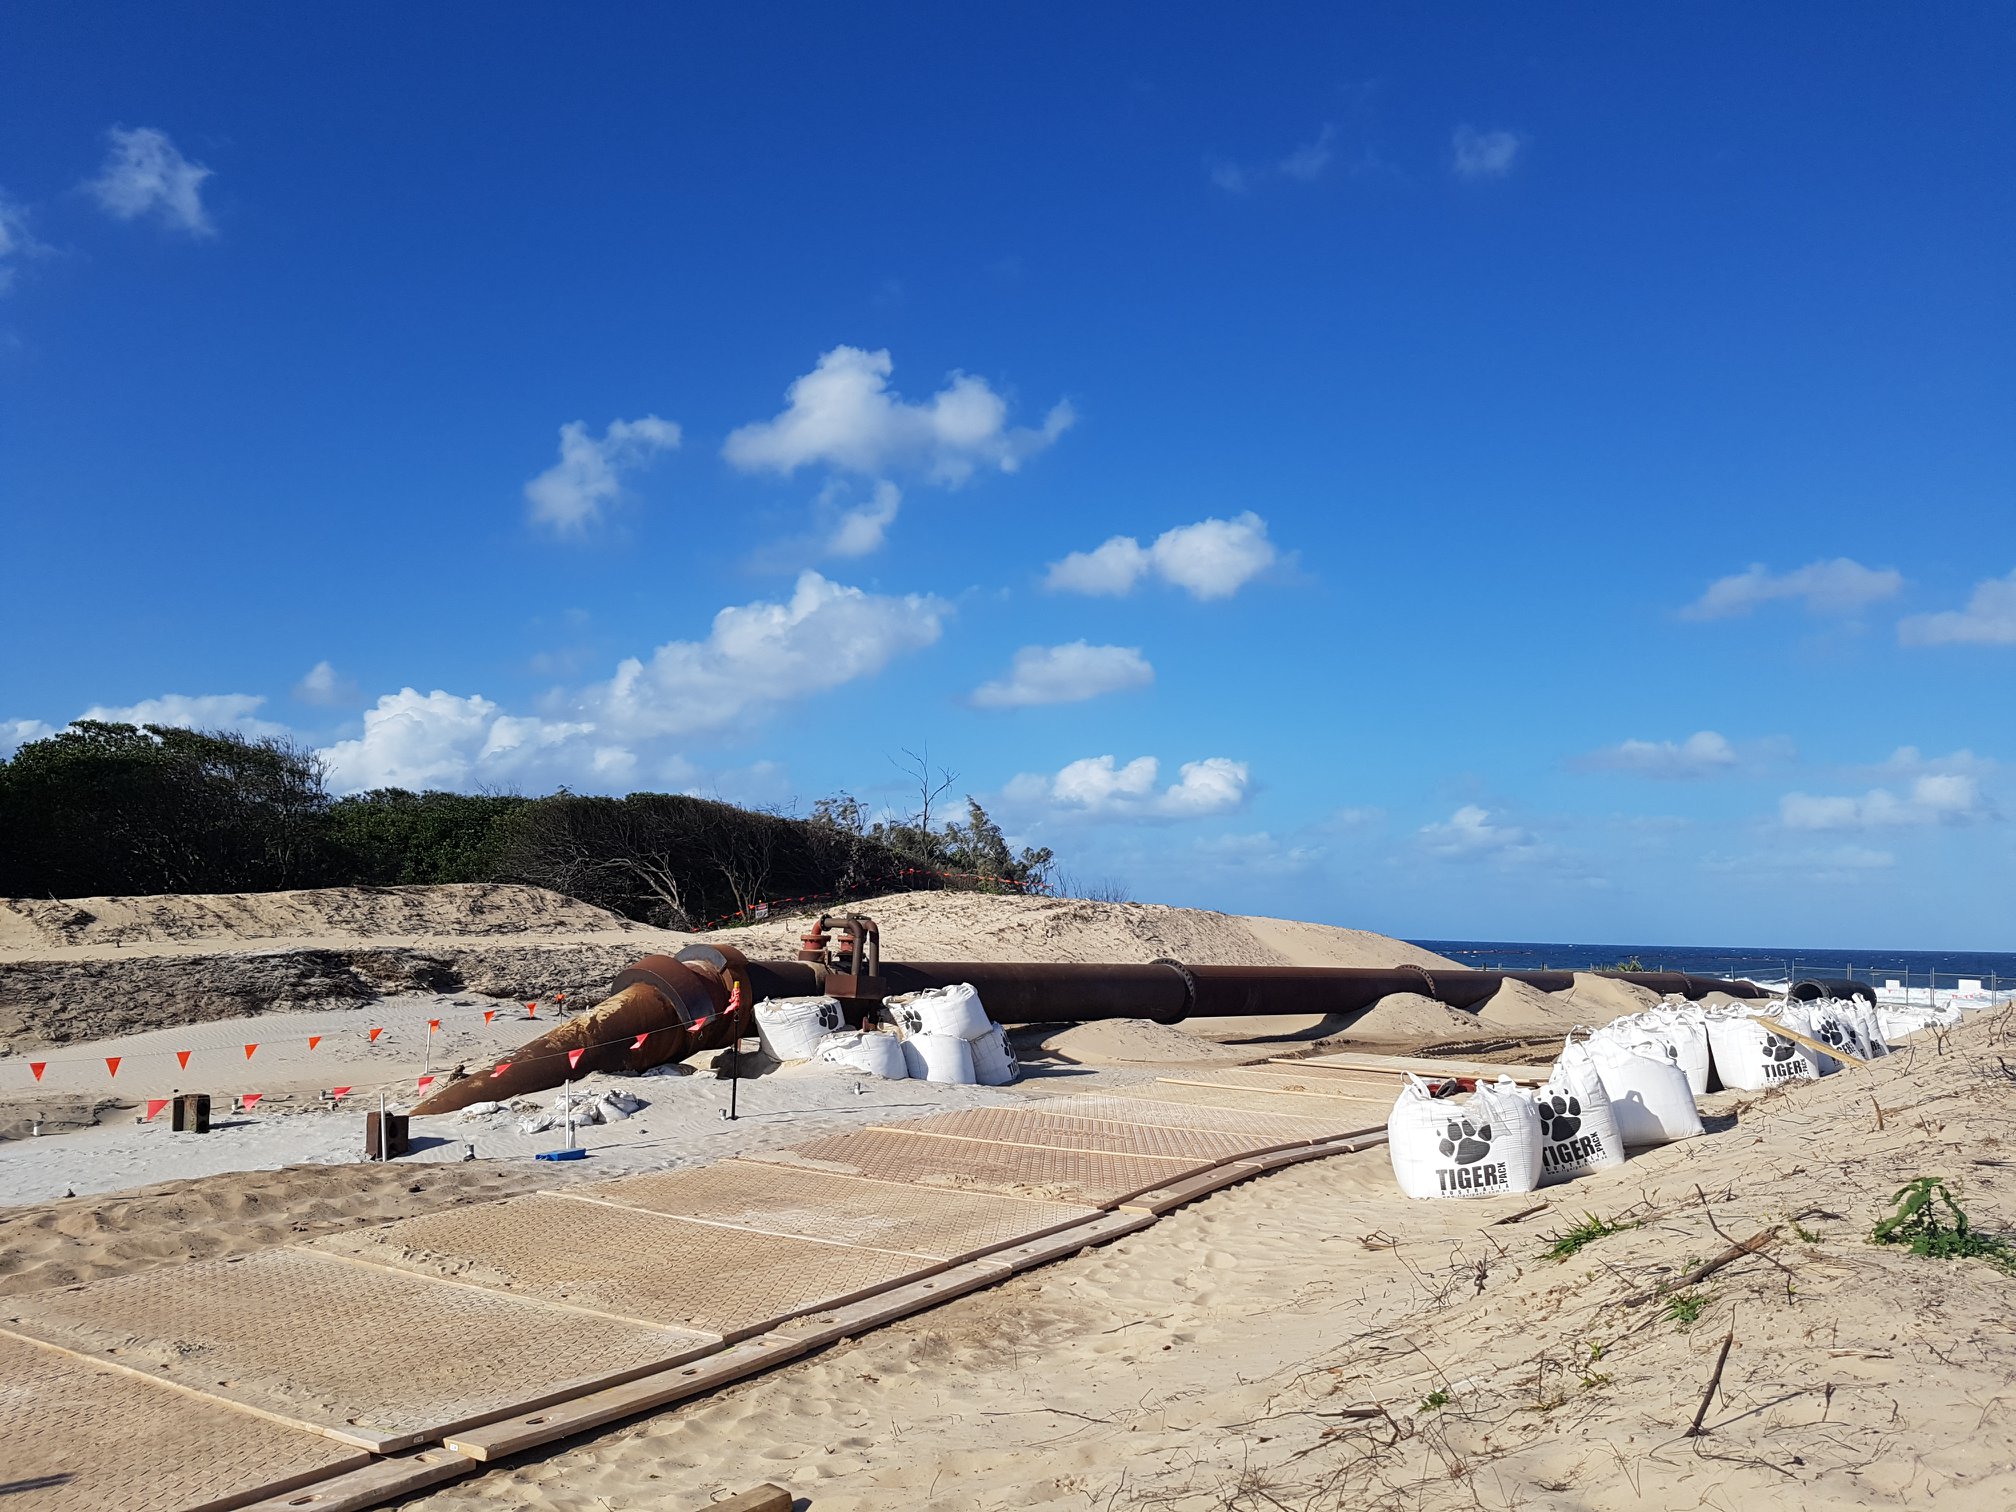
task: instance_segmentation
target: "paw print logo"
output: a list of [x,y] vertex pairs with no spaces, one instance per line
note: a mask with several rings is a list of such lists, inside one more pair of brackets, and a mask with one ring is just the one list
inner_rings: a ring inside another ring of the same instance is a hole
[[1795,1054],[1795,1048],[1791,1041],[1766,1031],[1766,1053],[1775,1063],[1789,1061]]
[[1452,1157],[1458,1165],[1472,1164],[1489,1153],[1493,1130],[1488,1123],[1477,1125],[1467,1118],[1449,1120],[1446,1131],[1438,1146],[1443,1156]]
[[1846,1048],[1851,1040],[1847,1027],[1838,1020],[1830,1018],[1821,1020],[1818,1029],[1818,1035],[1821,1040],[1834,1048]]
[[1550,1142],[1559,1142],[1571,1138],[1578,1133],[1581,1125],[1582,1106],[1578,1098],[1565,1093],[1554,1093],[1537,1099],[1544,1137]]

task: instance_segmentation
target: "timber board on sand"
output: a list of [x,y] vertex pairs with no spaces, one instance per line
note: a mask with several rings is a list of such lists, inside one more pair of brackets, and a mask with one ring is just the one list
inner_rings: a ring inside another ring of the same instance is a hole
[[964,1110],[908,1121],[899,1127],[902,1132],[1049,1148],[1083,1150],[1111,1154],[1200,1160],[1214,1163],[1257,1152],[1263,1141],[1227,1132],[1097,1119],[1070,1118],[1042,1110],[1014,1108],[986,1108]]
[[356,1447],[16,1337],[0,1335],[0,1496],[9,1512],[191,1512],[195,1509],[235,1507],[261,1496],[278,1495],[369,1463],[369,1455]]
[[1444,1057],[1415,1057],[1391,1056],[1360,1052],[1339,1052],[1285,1061],[1268,1062],[1269,1070],[1308,1067],[1320,1072],[1327,1069],[1377,1073],[1396,1080],[1409,1073],[1425,1077],[1458,1077],[1494,1080],[1502,1074],[1522,1084],[1543,1085],[1552,1071],[1550,1066],[1488,1063]]

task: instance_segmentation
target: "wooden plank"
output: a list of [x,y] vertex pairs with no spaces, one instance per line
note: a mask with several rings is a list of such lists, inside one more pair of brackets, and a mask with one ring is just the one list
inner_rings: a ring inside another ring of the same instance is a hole
[[1293,1062],[1297,1066],[1338,1067],[1346,1070],[1380,1072],[1398,1078],[1409,1073],[1426,1077],[1459,1077],[1492,1080],[1503,1074],[1522,1084],[1542,1085],[1551,1073],[1551,1066],[1490,1064],[1453,1058],[1388,1056],[1363,1052],[1337,1052]]
[[1121,1211],[1135,1210],[1151,1219],[1224,1188],[1253,1178],[1263,1173],[1259,1166],[1245,1162],[1237,1162],[1176,1181],[1136,1196],[1121,1205]]
[[716,1390],[799,1356],[814,1346],[804,1337],[768,1334],[729,1346],[720,1353],[679,1368],[657,1372],[539,1410],[448,1435],[446,1447],[476,1460],[488,1462],[589,1431],[605,1424]]
[[791,1337],[804,1341],[807,1348],[821,1347],[844,1338],[856,1337],[871,1330],[1007,1279],[1014,1269],[993,1256],[959,1265],[928,1280],[901,1287],[868,1300],[786,1321],[770,1337]]
[[363,1512],[479,1470],[478,1460],[445,1447],[433,1447],[412,1453],[381,1459],[292,1494],[277,1496],[245,1506],[243,1512],[341,1512]]
[[726,1498],[706,1504],[706,1512],[791,1512],[794,1499],[789,1491],[772,1483],[765,1483]]
[[1087,1248],[1105,1243],[1152,1225],[1153,1214],[1128,1211],[1124,1208],[1078,1226],[996,1252],[990,1258],[1019,1271],[1078,1253]]

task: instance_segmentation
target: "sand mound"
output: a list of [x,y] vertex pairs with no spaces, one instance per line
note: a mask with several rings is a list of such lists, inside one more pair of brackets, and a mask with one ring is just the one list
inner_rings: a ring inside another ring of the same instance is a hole
[[1576,1021],[1597,1027],[1617,1017],[1638,1013],[1661,1002],[1659,994],[1625,981],[1578,971],[1574,976],[1574,985],[1568,992],[1551,995],[1578,1015]]
[[[846,905],[846,910],[871,916],[880,924],[884,957],[893,960],[954,960],[1141,963],[1165,957],[1197,964],[1389,967],[1409,963],[1448,969],[1458,964],[1404,942],[1366,931],[1157,905],[954,892],[913,892],[866,899]],[[797,951],[805,920],[793,917],[722,934],[752,959],[790,957]]]
[[631,932],[646,933],[645,927],[593,906],[541,888],[509,884],[465,884],[206,895],[173,895],[62,900],[0,899],[0,952],[27,954],[55,948],[214,944],[227,948],[253,942],[320,942]]
[[1564,1033],[1586,1019],[1564,996],[1548,994],[1524,982],[1508,979],[1478,1011],[1479,1020],[1492,1026],[1512,1030],[1559,1030]]
[[1476,1016],[1441,1003],[1423,995],[1409,992],[1388,995],[1351,1022],[1343,1037],[1353,1041],[1425,1041],[1478,1035],[1481,1026]]
[[1054,1055],[1071,1062],[1093,1064],[1161,1063],[1251,1057],[1185,1033],[1182,1029],[1142,1019],[1090,1021],[1050,1033],[1030,1045],[1026,1053]]
[[1760,1001],[1740,998],[1726,992],[1715,990],[1707,993],[1697,1000],[1699,1005],[1706,1008],[1716,1008],[1747,1004]]

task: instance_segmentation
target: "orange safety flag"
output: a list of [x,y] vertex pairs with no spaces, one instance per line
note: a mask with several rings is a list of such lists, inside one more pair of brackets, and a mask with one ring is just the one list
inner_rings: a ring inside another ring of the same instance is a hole
[[483,1020],[486,1025],[490,1024],[493,1020],[496,1014],[496,1010],[486,1010],[483,1015]]
[[731,986],[731,991],[728,1006],[728,1011],[733,1012],[739,1010],[741,989],[739,982],[733,982]]
[[528,1012],[528,1016],[536,1018],[536,1001],[526,1003],[526,1007]]
[[109,1075],[115,1077],[123,1057],[105,1057]]
[[574,1069],[585,1052],[585,1047],[573,1049],[568,1052],[568,1058],[570,1070]]
[[330,1093],[332,1100],[348,1095],[353,1089],[349,1086],[333,1088]]
[[377,1039],[383,1032],[382,1027],[374,1027],[369,1029],[368,1034],[369,1043],[375,1043]]
[[151,1121],[160,1111],[168,1106],[173,1099],[147,1099],[144,1121]]
[[41,1079],[46,1068],[48,1062],[29,1062],[29,1068],[34,1078],[38,1083]]
[[262,1098],[263,1094],[259,1093],[240,1094],[239,1100],[240,1106],[244,1109],[249,1110]]
[[175,1052],[178,1061],[178,1065],[183,1069],[186,1069],[191,1053],[189,1050],[179,1050]]
[[564,992],[556,992],[555,997],[555,1003],[564,1002],[565,998]]
[[437,1032],[440,1028],[441,1020],[437,1019],[430,1019],[428,1022],[428,1029],[430,1034]]
[[417,1084],[418,1090],[424,1091],[437,1079],[432,1075],[424,1075],[418,1078]]
[[648,1032],[639,1034],[634,1040],[632,1045],[633,1051],[642,1048],[649,1036]]
[[257,1042],[243,1045],[245,1057],[248,1061],[252,1058],[258,1047]]
[[308,1036],[308,1048],[312,1051],[318,1047],[321,1037],[318,1035]]

